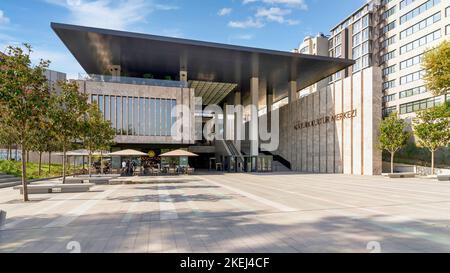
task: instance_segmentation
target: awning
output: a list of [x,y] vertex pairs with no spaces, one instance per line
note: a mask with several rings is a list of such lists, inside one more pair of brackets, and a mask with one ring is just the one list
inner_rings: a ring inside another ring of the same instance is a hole
[[199,155],[183,150],[173,150],[175,151],[168,152],[160,155],[160,157],[196,157]]
[[107,154],[107,156],[147,156],[147,154],[136,150],[128,149],[126,150],[124,150],[111,153]]

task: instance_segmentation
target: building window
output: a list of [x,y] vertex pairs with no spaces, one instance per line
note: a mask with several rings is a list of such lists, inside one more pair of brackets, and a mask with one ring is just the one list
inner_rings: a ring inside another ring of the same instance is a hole
[[393,94],[389,95],[383,97],[383,102],[386,102],[384,103],[394,101],[396,100],[396,94]]
[[335,55],[334,57],[338,58],[342,56],[342,49],[341,45],[340,45],[335,48],[335,52],[334,56]]
[[342,38],[341,40],[342,36],[340,32],[339,34],[337,34],[335,38],[335,42],[336,46],[341,44],[342,40]]
[[369,26],[370,24],[370,16],[371,15],[367,14],[362,18],[362,27],[363,29]]
[[419,31],[424,29],[429,26],[433,25],[435,23],[440,21],[441,19],[441,13],[439,12],[429,17],[410,27],[401,32],[400,33],[400,39],[403,39]]
[[385,48],[395,43],[396,39],[396,35],[395,35],[391,37],[386,39],[381,43],[381,47],[384,48]]
[[392,106],[392,107],[383,108],[383,117],[387,117],[392,114],[392,113],[397,112],[397,108],[396,106]]
[[421,87],[417,87],[403,91],[399,93],[399,97],[400,99],[410,97],[416,95],[422,94],[427,92],[427,90],[425,86],[419,86]]
[[447,25],[446,28],[446,35],[450,35],[450,25]]
[[400,24],[402,24],[423,13],[428,10],[437,5],[442,1],[440,0],[430,0],[400,17]]
[[422,79],[425,73],[425,71],[421,70],[401,77],[400,80],[400,85],[402,85],[410,83]]
[[442,103],[441,98],[442,97],[433,97],[435,98],[430,98],[413,102],[408,103],[400,105],[400,114],[406,114],[415,112],[428,109],[439,105]]
[[400,9],[402,9],[414,2],[417,0],[404,0],[400,2]]
[[382,27],[381,31],[382,33],[386,33],[392,30],[396,27],[396,21],[394,21],[390,23],[383,27]]
[[385,67],[382,71],[383,76],[386,76],[395,72],[396,70],[396,65],[391,65],[393,66],[390,66],[386,68]]
[[383,85],[383,90],[387,90],[388,89],[393,88],[397,85],[395,85],[395,80],[391,80],[391,81],[384,82]]
[[395,50],[391,51],[381,56],[381,62],[386,62],[394,58],[395,58]]
[[353,36],[353,46],[359,45],[360,44],[362,40],[361,39],[361,32],[357,33]]
[[395,15],[396,8],[395,6],[386,11],[381,15],[382,19],[384,20],[393,15],[394,13]]
[[400,65],[400,70],[401,70],[420,64],[422,61],[424,53],[419,55],[415,56],[406,60],[401,62]]
[[400,48],[400,54],[403,54],[430,43],[436,40],[441,38],[441,35],[440,30],[437,30],[433,32],[414,41],[405,45]]
[[[104,117],[112,123],[118,135],[143,136],[170,136],[172,127],[176,121],[176,117],[172,117],[172,110],[176,105],[176,100],[168,99],[160,99],[136,97],[131,97],[92,95],[92,101],[98,101],[99,107],[103,107],[103,101],[105,97],[104,108],[105,106]],[[107,109],[110,115],[106,117]]]

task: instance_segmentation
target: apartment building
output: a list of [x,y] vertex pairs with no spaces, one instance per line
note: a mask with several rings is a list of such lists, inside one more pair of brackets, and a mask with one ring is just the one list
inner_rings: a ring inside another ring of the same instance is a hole
[[[319,33],[315,36],[309,36],[305,37],[303,41],[298,48],[294,49],[294,52],[301,54],[317,55],[322,56],[328,56],[328,37],[321,33]],[[325,79],[309,87],[304,89],[299,92],[299,97],[301,98],[308,95],[318,91],[324,87],[328,84],[328,80]]]
[[439,44],[445,39],[450,39],[450,0],[379,0],[368,2],[333,28],[329,40],[329,56],[341,58],[347,58],[355,60],[355,65],[335,74],[330,78],[330,82],[334,82],[372,66],[379,66],[382,71],[383,115],[388,115],[393,112],[397,112],[405,119],[413,117],[415,112],[435,106],[447,100],[447,96],[435,97],[427,91],[422,78],[424,73],[420,64],[424,53]]

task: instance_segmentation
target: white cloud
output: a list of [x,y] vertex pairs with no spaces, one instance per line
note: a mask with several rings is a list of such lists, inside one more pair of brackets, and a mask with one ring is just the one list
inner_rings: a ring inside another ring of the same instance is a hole
[[11,20],[7,17],[6,16],[3,11],[4,10],[0,10],[0,25],[4,25],[9,23],[10,21]]
[[68,10],[70,14],[70,21],[75,24],[88,26],[99,27],[123,30],[139,23],[145,22],[148,14],[155,10],[163,10],[165,11],[178,9],[178,7],[164,4],[155,4],[147,0],[44,0],[48,3],[58,5]]
[[272,7],[270,8],[258,8],[255,16],[257,17],[264,18],[269,21],[275,22],[282,23],[286,22],[285,16],[291,13],[291,10],[287,9],[283,9],[276,7]]
[[243,28],[241,29],[250,28],[260,28],[264,26],[264,23],[260,20],[256,20],[252,18],[248,18],[247,20],[243,21],[230,21],[228,24],[229,27],[236,28]]
[[231,8],[223,8],[219,10],[218,15],[221,16],[225,16],[231,14],[232,10]]

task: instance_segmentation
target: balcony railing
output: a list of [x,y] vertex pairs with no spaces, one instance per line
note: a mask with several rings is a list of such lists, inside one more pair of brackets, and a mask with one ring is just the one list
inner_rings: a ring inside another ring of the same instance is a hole
[[152,86],[169,87],[184,88],[188,88],[188,84],[187,82],[167,80],[138,78],[129,77],[102,75],[92,74],[87,75],[79,75],[79,79],[82,80],[99,82],[118,83],[127,84]]

